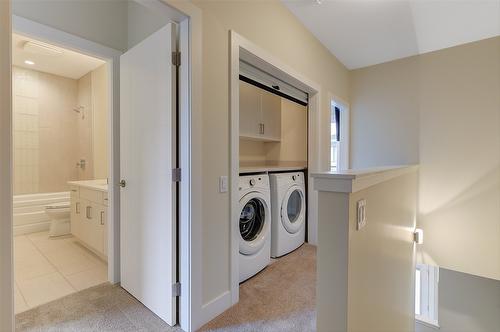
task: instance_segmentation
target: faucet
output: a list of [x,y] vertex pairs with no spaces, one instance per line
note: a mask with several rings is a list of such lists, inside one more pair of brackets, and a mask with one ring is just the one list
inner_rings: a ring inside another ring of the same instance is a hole
[[84,159],[80,159],[80,161],[76,163],[76,167],[78,167],[82,169],[83,171],[85,168],[86,164],[86,160]]

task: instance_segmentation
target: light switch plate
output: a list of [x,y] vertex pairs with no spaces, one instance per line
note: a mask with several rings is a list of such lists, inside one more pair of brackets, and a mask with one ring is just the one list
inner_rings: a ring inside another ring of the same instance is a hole
[[360,230],[362,228],[366,225],[366,200],[364,199],[360,199],[362,200],[357,201],[357,221],[356,230]]
[[219,181],[219,193],[224,193],[228,192],[228,177],[226,176],[220,176]]

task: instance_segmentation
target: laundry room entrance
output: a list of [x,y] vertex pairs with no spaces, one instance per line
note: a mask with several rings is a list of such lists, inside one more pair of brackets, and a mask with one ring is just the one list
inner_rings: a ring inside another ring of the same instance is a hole
[[231,246],[230,250],[231,268],[231,296],[233,306],[226,312],[208,324],[206,328],[223,328],[236,323],[254,321],[256,317],[271,324],[286,324],[275,328],[282,329],[288,324],[297,330],[315,331],[316,283],[317,197],[312,187],[311,173],[330,169],[330,158],[325,157],[331,147],[320,146],[321,120],[320,104],[321,96],[319,85],[282,63],[267,52],[232,30],[230,36],[230,150]]

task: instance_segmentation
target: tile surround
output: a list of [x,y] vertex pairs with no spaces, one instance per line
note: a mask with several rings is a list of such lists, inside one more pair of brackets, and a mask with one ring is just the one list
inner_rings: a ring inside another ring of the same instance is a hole
[[107,281],[107,265],[91,252],[79,244],[73,236],[68,236],[56,238],[49,238],[47,232],[14,236],[15,293],[15,310],[16,314],[81,290],[103,283]]

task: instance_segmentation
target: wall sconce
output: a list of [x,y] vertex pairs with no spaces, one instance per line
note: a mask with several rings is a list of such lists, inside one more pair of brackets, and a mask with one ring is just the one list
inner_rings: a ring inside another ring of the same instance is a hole
[[424,230],[416,228],[413,234],[413,239],[416,244],[423,244],[423,231]]

